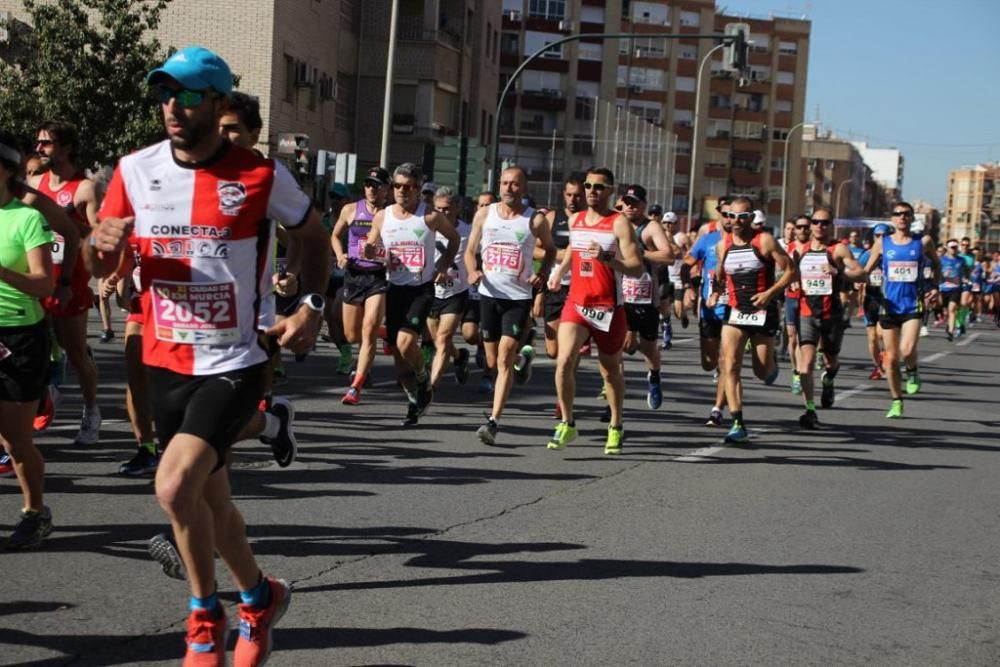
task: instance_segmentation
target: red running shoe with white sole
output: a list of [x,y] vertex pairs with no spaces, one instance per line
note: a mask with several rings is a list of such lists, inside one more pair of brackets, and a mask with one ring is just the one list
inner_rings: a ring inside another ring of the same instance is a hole
[[193,610],[188,618],[187,625],[188,629],[186,638],[187,646],[187,652],[184,659],[183,667],[225,667],[226,663],[225,654],[225,638],[227,626],[227,621],[224,613],[220,607],[217,617],[207,610],[201,609]]
[[271,596],[270,603],[265,609],[259,609],[253,606],[244,604],[239,604],[239,634],[235,649],[233,661],[234,667],[260,667],[265,664],[271,652],[273,644],[272,637],[274,627],[286,612],[291,596],[291,590],[286,581],[267,576]]

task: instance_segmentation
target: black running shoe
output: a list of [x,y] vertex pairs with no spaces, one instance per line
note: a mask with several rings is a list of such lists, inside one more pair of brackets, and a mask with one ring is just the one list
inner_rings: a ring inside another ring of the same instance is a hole
[[145,446],[139,446],[135,455],[128,461],[121,464],[118,471],[119,475],[132,476],[140,476],[153,473],[158,469],[159,457],[156,452],[150,452]]
[[53,530],[51,511],[47,506],[43,506],[42,510],[38,511],[23,510],[13,532],[7,542],[6,550],[25,550],[37,547]]
[[99,337],[99,341],[102,345],[110,342],[114,340],[115,336],[114,331],[109,329],[104,331]]
[[603,423],[610,423],[611,419],[611,410],[610,406],[606,406],[600,420]]
[[434,392],[433,388],[430,384],[429,378],[417,384],[416,401],[418,409],[418,416],[423,416],[433,400]]
[[268,412],[278,418],[280,422],[279,432],[275,438],[260,437],[261,441],[271,446],[274,458],[280,467],[287,467],[295,461],[297,453],[297,444],[293,429],[293,424],[295,412],[292,403],[284,398],[274,398]]
[[186,569],[178,551],[172,540],[166,535],[161,533],[150,539],[148,545],[148,553],[152,559],[161,565],[164,574],[174,579],[187,580]]
[[819,430],[819,422],[817,414],[814,410],[807,410],[800,416],[799,421],[800,427],[810,430]]
[[401,423],[402,426],[412,426],[417,425],[420,415],[420,411],[417,404],[413,402],[408,402],[407,415]]
[[454,363],[454,373],[457,382],[462,385],[466,384],[469,376],[469,372],[468,365],[470,356],[467,348],[460,349],[458,358]]
[[822,378],[821,400],[820,403],[823,408],[830,408],[834,405],[835,399],[834,388],[834,384],[833,380],[827,380],[827,375],[824,371]]

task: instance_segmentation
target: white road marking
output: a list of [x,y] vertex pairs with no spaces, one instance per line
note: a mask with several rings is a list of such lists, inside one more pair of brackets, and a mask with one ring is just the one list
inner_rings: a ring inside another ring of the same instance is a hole
[[974,333],[969,335],[962,340],[956,344],[956,346],[963,347],[968,345],[978,338],[982,334],[978,333]]
[[921,363],[926,364],[932,363],[950,354],[950,351],[943,351],[928,356],[920,360]]
[[839,403],[853,396],[861,393],[869,389],[873,388],[873,385],[865,384],[861,384],[849,390],[837,394],[836,398]]

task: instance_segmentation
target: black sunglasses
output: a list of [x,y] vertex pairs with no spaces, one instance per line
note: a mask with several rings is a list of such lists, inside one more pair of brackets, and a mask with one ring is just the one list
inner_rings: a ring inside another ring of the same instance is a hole
[[156,97],[163,104],[168,104],[171,99],[176,99],[178,105],[185,108],[191,108],[196,107],[202,104],[208,95],[207,91],[199,91],[187,89],[174,90],[165,86],[155,86],[153,90]]
[[377,188],[381,186],[382,185],[380,182],[372,180],[365,180],[363,184],[364,187]]
[[596,192],[600,192],[607,189],[608,185],[603,183],[598,183],[586,182],[583,184],[585,190],[590,190],[592,189]]
[[795,225],[794,228],[800,230],[807,230],[811,227],[807,224],[808,225]]
[[393,189],[400,190],[405,193],[408,193],[416,190],[416,186],[411,184],[395,182],[392,185]]
[[904,210],[898,211],[893,211],[891,216],[910,218],[908,217],[912,217],[912,213]]
[[812,218],[811,221],[812,224],[817,224],[823,226],[828,226],[834,223],[831,219],[820,219]]

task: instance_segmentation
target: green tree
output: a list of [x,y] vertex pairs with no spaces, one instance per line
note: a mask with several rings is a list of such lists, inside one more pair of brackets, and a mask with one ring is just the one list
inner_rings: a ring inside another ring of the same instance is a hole
[[159,24],[161,14],[171,0],[23,0],[24,7],[30,17],[31,28],[12,26],[10,47],[5,60],[0,60],[0,126],[30,139],[41,120],[62,118],[78,125],[82,139],[80,167],[114,164],[118,158],[163,136],[163,126],[159,110],[145,84],[145,75],[165,60],[167,54],[152,34]]

